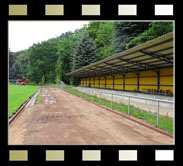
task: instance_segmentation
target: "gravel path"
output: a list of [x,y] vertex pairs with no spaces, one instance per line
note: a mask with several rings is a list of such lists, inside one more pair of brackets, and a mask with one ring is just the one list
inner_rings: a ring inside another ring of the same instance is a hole
[[127,145],[131,144],[136,145],[149,145],[156,144],[154,145],[165,144],[173,144],[173,139],[136,123],[132,121],[122,117],[96,105],[64,91],[60,89],[51,87],[43,87],[43,98],[41,102],[31,107],[28,107],[13,121],[9,127],[9,144],[12,145],[16,144],[21,145],[110,145]]

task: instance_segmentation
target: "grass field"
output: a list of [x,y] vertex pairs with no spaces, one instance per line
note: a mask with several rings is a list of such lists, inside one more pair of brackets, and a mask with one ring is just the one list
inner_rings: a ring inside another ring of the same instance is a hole
[[9,117],[11,117],[24,102],[38,89],[38,86],[33,86],[25,85],[27,86],[19,85],[20,86],[14,85],[10,85],[9,88]]
[[[157,127],[157,118],[156,114],[150,114],[147,112],[138,108],[135,108],[135,107],[131,105],[130,108],[130,115],[135,117],[139,119],[142,119],[148,123],[158,128],[160,128],[166,131],[171,134],[173,134],[173,119],[169,117],[165,116],[159,116],[159,124]],[[63,89],[66,91],[72,93],[76,95],[95,102],[101,104],[110,108],[111,106],[111,102],[105,99],[100,100],[98,97],[86,94],[84,94],[75,89],[71,89],[73,88],[70,86],[68,86]],[[122,112],[126,114],[128,114],[128,106],[124,104],[120,103],[113,102],[113,109],[117,111]]]

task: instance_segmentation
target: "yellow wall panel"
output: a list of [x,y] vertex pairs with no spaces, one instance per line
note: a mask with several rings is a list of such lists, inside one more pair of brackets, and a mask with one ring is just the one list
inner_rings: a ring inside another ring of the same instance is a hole
[[113,83],[112,76],[107,76],[106,79],[106,85],[107,83],[106,88],[113,89]]
[[114,84],[123,84],[123,78],[122,77],[120,78],[116,78],[115,76],[114,80]]
[[94,87],[93,83],[94,85],[94,81],[93,78],[90,78],[91,87]]
[[86,87],[88,87],[89,83],[89,79],[87,77],[86,82]]
[[116,73],[115,78],[122,78],[123,77],[122,74],[117,74]]
[[148,78],[140,78],[139,83],[140,84],[150,84],[153,85],[151,84],[155,85],[153,84],[157,85],[157,77],[150,77]]
[[125,76],[126,78],[131,77],[137,77],[137,74],[135,73],[126,73]]
[[157,89],[157,73],[153,71],[142,71],[144,72],[140,72],[140,77],[139,82],[140,86],[139,87],[139,91],[146,91],[148,89]]
[[100,77],[100,88],[105,88],[105,77]]
[[85,79],[85,87],[87,87],[87,79]]
[[137,86],[133,85],[125,85],[125,90],[131,90],[132,91],[137,90]]
[[126,79],[125,80],[125,84],[137,84],[137,78],[130,78],[132,79],[128,78]]
[[83,86],[85,86],[85,80],[83,78]]
[[84,81],[85,80],[81,79],[81,84],[82,88],[84,85]]
[[[160,86],[161,84],[160,89],[161,90],[165,91],[168,90],[169,90],[172,94],[174,90],[172,89],[174,89],[173,86],[162,86],[165,85],[173,85],[173,78],[174,80],[173,75],[173,68],[168,68],[170,69],[161,69],[160,72]],[[168,75],[167,76],[167,77],[164,76]]]
[[97,77],[95,77],[95,87],[98,88],[99,88],[99,78]]
[[84,79],[82,79],[82,82],[81,86],[84,87]]
[[152,71],[142,71],[141,73],[140,71],[140,76],[156,76],[156,72]]
[[114,85],[114,89],[121,90],[123,90],[123,85]]
[[112,80],[112,76],[106,76],[107,81],[108,80]]
[[86,87],[88,87],[88,84],[89,80],[90,79],[86,78]]
[[151,90],[149,89],[157,89],[157,86],[140,86],[139,89],[139,91],[146,91],[147,89]]
[[123,82],[123,78],[122,75],[115,75],[114,82],[114,89],[116,89],[120,90],[121,89],[122,91],[123,88],[123,84],[122,86]]
[[83,78],[82,80],[82,84],[83,88],[85,86],[85,82]]
[[93,86],[95,89],[95,76],[93,79]]
[[96,85],[95,78],[93,78],[93,86],[95,89]]
[[173,85],[173,77],[160,77],[160,85]]
[[172,94],[174,92],[173,87],[169,86],[160,86],[160,90],[165,90],[163,91],[169,90]]
[[90,78],[87,79],[88,87],[90,84]]
[[[157,89],[157,73],[153,71],[141,71],[143,72],[138,72],[140,73],[139,84],[140,84],[139,89],[140,91],[144,91],[146,89]],[[165,90],[170,90],[173,94],[173,86],[169,86],[172,85],[173,85],[173,69],[171,68],[169,69],[161,69],[160,72],[160,90],[167,91]],[[125,90],[127,90],[132,91],[137,90],[137,74],[135,73],[126,73],[125,76]],[[89,77],[86,82],[86,79],[81,79],[81,86],[87,86],[99,88],[99,77],[94,77],[96,78],[90,78],[90,85],[89,82]],[[114,89],[123,90],[123,75],[121,74],[116,74],[114,78]],[[113,89],[113,78],[111,75],[107,75],[109,76],[106,76],[106,88],[111,89]],[[103,76],[104,77],[100,77],[100,88],[105,88],[105,77]],[[133,85],[127,85],[129,84],[135,84]],[[165,85],[167,86],[162,86]],[[95,83],[95,87],[94,85]]]
[[[130,91],[138,90],[137,89],[137,78],[135,77],[137,77],[136,73],[126,73],[125,76],[125,90]],[[134,85],[127,85],[129,84],[136,84]]]
[[173,75],[173,68],[169,69],[171,68],[167,69],[161,69],[160,71],[160,75]]

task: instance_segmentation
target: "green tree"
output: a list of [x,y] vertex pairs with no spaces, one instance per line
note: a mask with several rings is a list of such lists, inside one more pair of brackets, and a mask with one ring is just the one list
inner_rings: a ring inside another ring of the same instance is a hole
[[16,58],[14,53],[9,50],[9,70],[15,62]]
[[171,22],[154,22],[149,24],[149,28],[142,33],[138,35],[138,36],[134,38],[130,41],[129,42],[126,47],[126,49],[131,48],[129,47],[135,46],[137,45],[145,42],[151,40],[168,33],[173,31],[173,23]]
[[9,79],[11,80],[15,80],[20,76],[22,75],[21,70],[21,66],[18,60],[14,60],[16,61],[14,62],[9,70]]
[[75,42],[78,36],[74,34],[70,34],[70,35],[63,38],[59,45],[58,52],[57,51],[58,57],[56,66],[57,82],[61,80],[68,84],[69,82],[70,84],[70,77],[65,74],[68,73],[71,71],[72,65],[72,58],[73,50],[75,46]]
[[29,62],[29,58],[27,50],[26,52],[24,52],[17,56],[17,59],[20,65],[20,70],[22,75],[26,77],[27,77],[27,74],[29,70],[28,66]]
[[95,20],[94,22],[90,22],[88,25],[87,30],[90,38],[91,38],[94,42],[97,37],[97,33],[100,26],[101,22],[97,21],[97,23]]
[[33,82],[54,83],[61,80],[67,83],[71,82],[78,83],[77,79],[73,79],[67,76],[66,74],[77,69],[112,55],[117,52],[119,52],[150,40],[165,34],[173,31],[173,22],[116,22],[107,22],[91,21],[89,25],[71,32],[62,33],[59,37],[53,38],[43,42],[34,45],[28,49],[16,52],[9,51],[9,79],[17,79],[17,77],[22,75],[26,77]]
[[127,45],[132,39],[136,37],[143,32],[148,29],[149,22],[115,22],[114,25],[114,29],[113,44],[113,48],[114,48],[116,53],[125,50]]
[[98,28],[98,32],[97,30],[96,35],[95,44],[97,49],[96,50],[96,55],[98,58],[98,60],[103,59],[114,54],[114,49],[112,47],[112,42],[111,38],[112,40],[113,30],[113,22],[104,22],[100,23],[100,24]]
[[[72,71],[73,71],[82,67],[90,64],[94,62],[96,62],[97,58],[95,52],[96,49],[94,43],[89,37],[89,35],[87,31],[84,31],[79,37],[76,43],[76,46],[74,50],[73,63]],[[77,80],[73,80],[73,83],[76,84],[78,83]]]
[[57,58],[57,45],[55,42],[47,41],[38,44],[34,44],[30,49],[29,54],[29,71],[28,75],[30,79],[31,80],[36,82],[37,83],[42,81],[43,79],[43,83],[55,82],[56,75],[55,71],[55,67]]

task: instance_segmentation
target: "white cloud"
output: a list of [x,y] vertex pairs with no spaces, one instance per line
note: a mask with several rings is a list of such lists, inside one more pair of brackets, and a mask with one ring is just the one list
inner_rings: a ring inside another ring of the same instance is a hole
[[63,33],[66,32],[71,31],[73,32],[74,30],[82,28],[84,25],[89,23],[89,21],[9,21],[9,47],[11,50],[12,51],[18,51],[29,48],[31,46],[35,43],[36,43],[47,40],[51,38],[59,36]]

